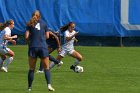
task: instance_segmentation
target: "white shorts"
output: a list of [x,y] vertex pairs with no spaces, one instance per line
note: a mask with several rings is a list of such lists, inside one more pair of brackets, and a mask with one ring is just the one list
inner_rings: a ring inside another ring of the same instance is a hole
[[0,54],[4,55],[6,54],[11,50],[9,48],[5,47],[0,47]]
[[73,50],[68,50],[62,49],[59,54],[60,56],[65,57],[66,55],[70,55],[76,50],[71,49]]

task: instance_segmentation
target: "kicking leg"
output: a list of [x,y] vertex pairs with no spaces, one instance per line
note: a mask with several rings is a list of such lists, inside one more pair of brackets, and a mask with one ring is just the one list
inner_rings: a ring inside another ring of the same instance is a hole
[[75,61],[73,65],[69,67],[71,68],[69,69],[75,70],[75,66],[77,66],[78,65],[81,60],[82,62],[82,55],[76,51],[74,50],[71,55],[71,56],[75,58]]

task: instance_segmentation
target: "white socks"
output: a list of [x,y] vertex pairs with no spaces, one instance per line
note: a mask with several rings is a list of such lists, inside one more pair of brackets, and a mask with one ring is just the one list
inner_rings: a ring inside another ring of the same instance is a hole
[[5,64],[2,64],[4,65],[2,66],[7,68],[9,64],[13,61],[13,57],[7,57],[5,60]]
[[54,67],[55,65],[56,64],[52,61],[50,64],[50,69]]
[[73,65],[73,66],[77,66],[79,64],[79,60],[75,59],[75,61]]

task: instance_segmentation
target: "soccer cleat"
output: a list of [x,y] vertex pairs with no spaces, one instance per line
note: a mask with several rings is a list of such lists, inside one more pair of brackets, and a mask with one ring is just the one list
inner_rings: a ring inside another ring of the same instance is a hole
[[30,86],[28,89],[29,92],[32,90]]
[[75,72],[75,66],[71,65],[70,68],[71,69]]
[[49,87],[48,85],[48,90],[51,91],[55,91],[55,89],[50,85]]
[[59,69],[59,68],[63,63],[61,60],[57,65],[57,69]]
[[8,71],[6,67],[1,67],[1,70],[5,72],[9,72]]
[[38,69],[36,73],[44,73],[44,71],[39,70]]

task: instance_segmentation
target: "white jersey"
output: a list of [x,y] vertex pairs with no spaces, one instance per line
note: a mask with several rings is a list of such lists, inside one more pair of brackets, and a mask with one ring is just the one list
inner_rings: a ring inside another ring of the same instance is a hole
[[64,45],[63,43],[62,49],[69,51],[74,50],[74,41],[75,37],[74,37],[69,41],[66,40],[66,37],[70,37],[76,33],[76,31],[71,32],[70,33],[67,29],[64,34]]
[[11,36],[11,31],[9,27],[6,27],[5,29],[0,32],[0,47],[7,46],[8,40],[4,40],[4,36],[6,35]]

